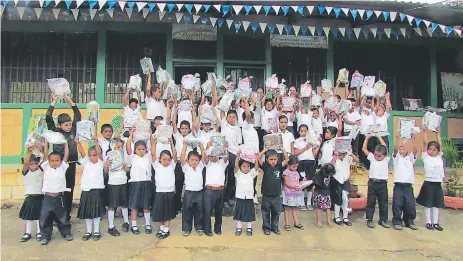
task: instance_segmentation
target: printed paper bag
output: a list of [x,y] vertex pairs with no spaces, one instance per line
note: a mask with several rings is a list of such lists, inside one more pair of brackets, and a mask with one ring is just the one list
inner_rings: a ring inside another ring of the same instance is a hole
[[300,96],[303,97],[310,97],[312,93],[312,87],[308,80],[305,84],[301,84],[300,87]]
[[48,85],[52,93],[56,95],[59,98],[63,98],[66,94],[70,94],[71,93],[70,86],[69,82],[64,78],[54,78],[52,79],[47,79]]
[[399,118],[399,134],[401,139],[410,139],[412,135],[413,129],[415,126],[415,121],[410,119],[404,118]]
[[442,120],[442,117],[434,112],[429,112],[429,111],[424,114],[422,122],[423,126],[427,126],[428,130],[430,130],[434,132],[437,132],[437,128],[439,127]]
[[122,151],[112,150],[107,153],[107,159],[112,161],[111,162],[110,167],[110,171],[114,172],[115,171],[121,171],[123,168],[124,158],[123,160],[124,155],[123,155]]
[[270,150],[271,149],[278,150],[283,147],[282,136],[281,134],[268,134],[263,137],[264,141],[264,147]]
[[310,104],[314,107],[322,106],[321,105],[321,96],[320,96],[316,94],[315,93],[312,97],[312,104]]
[[181,93],[179,87],[175,84],[174,80],[169,80],[164,90],[163,91],[163,99],[168,99],[172,98],[176,100],[179,100],[181,97]]
[[42,135],[39,134],[34,132],[29,135],[25,143],[25,147],[28,148],[34,148],[38,151],[41,151],[44,145],[45,139]]
[[246,89],[251,88],[251,77],[246,77],[244,78],[239,80],[238,84],[238,88],[244,88]]
[[334,96],[330,96],[330,97],[326,99],[324,104],[325,108],[329,109],[330,110],[334,110],[336,108],[337,104],[335,99]]
[[361,89],[361,96],[374,97],[376,96],[376,91],[375,89],[371,87],[367,87],[363,86]]
[[331,80],[327,79],[323,79],[321,82],[321,85],[323,92],[330,92],[332,90],[333,86]]
[[137,74],[130,77],[128,87],[129,88],[133,90],[141,91],[142,81],[141,77]]
[[47,141],[50,144],[64,144],[67,142],[65,137],[60,133],[47,130],[48,131],[44,131],[43,136]]
[[378,136],[376,135],[380,134],[380,125],[378,124],[373,124],[369,126],[368,126],[366,131],[366,135],[369,136]]
[[351,148],[351,138],[347,136],[348,137],[336,137],[335,140],[335,150],[340,151],[338,152],[344,153],[348,152]]
[[283,97],[282,98],[282,106],[283,111],[294,111],[296,99],[293,97],[285,96]]
[[77,121],[76,132],[79,142],[86,142],[91,141],[93,136],[96,134],[95,129],[95,124],[93,121],[87,120],[82,120],[78,122]]
[[196,138],[192,138],[187,140],[187,145],[191,148],[195,148],[197,147],[202,143],[201,140],[200,140]]
[[365,76],[364,79],[363,86],[361,87],[365,88],[366,87],[373,88],[375,83],[375,76]]
[[315,130],[309,130],[308,134],[308,143],[312,144],[315,148],[316,147],[320,146],[320,142],[319,140],[320,134]]
[[148,58],[146,57],[142,59],[141,58],[140,63],[141,67],[144,74],[149,70],[150,72],[154,72],[154,69],[153,64],[151,58]]
[[210,80],[206,80],[201,86],[201,90],[202,90],[204,96],[212,97],[212,82]]
[[219,147],[221,146],[215,147],[216,146],[212,147],[211,151],[209,155],[209,156],[218,157],[224,157],[228,156],[228,150],[224,147]]
[[341,114],[343,111],[346,115],[348,112],[348,111],[351,107],[351,102],[348,100],[341,100],[341,102],[340,102],[338,107],[337,114]]
[[195,75],[195,82],[193,91],[195,92],[199,91],[201,86],[201,81],[200,76],[197,72]]
[[151,131],[151,122],[146,120],[138,120],[134,126],[136,128],[134,133],[133,135],[133,139],[137,141],[140,140],[146,140],[150,139]]
[[382,97],[385,95],[386,91],[386,87],[387,87],[385,83],[381,80],[377,81],[374,85],[374,88],[376,92],[376,95]]
[[225,136],[219,135],[215,135],[217,136],[211,136],[211,141],[213,146],[216,147],[223,147],[225,146],[225,142],[226,142]]
[[342,83],[347,83],[348,81],[349,75],[349,71],[345,68],[341,69],[340,68],[337,80]]
[[227,91],[223,96],[217,107],[220,110],[226,112],[228,111],[234,98],[234,92]]
[[271,117],[273,118],[268,118],[267,125],[267,130],[265,130],[269,133],[277,133],[279,128],[278,126],[279,120],[278,122],[278,117]]
[[273,76],[267,78],[265,83],[267,90],[267,92],[276,91],[274,90],[278,89],[278,77],[276,77],[276,74],[271,75]]
[[250,97],[251,93],[252,93],[252,89],[250,87],[246,87],[240,86],[235,90],[234,95],[234,99],[237,100],[241,99],[243,97]]
[[361,88],[363,84],[364,80],[364,76],[362,74],[357,71],[355,71],[353,75],[350,83],[350,87],[353,88]]
[[173,131],[173,127],[169,125],[161,125],[157,126],[155,134],[158,141],[161,142],[165,143],[169,141],[167,140],[172,137]]
[[215,121],[216,122],[213,110],[213,107],[207,104],[204,104],[201,108],[200,123],[210,123],[213,125],[215,125]]
[[256,148],[249,147],[245,145],[241,145],[240,148],[240,158],[246,161],[250,162],[254,162],[256,159]]
[[91,120],[93,119],[97,122],[101,121],[100,120],[100,106],[96,101],[92,101],[88,103],[87,104],[86,110],[87,114],[87,119]]
[[193,90],[195,87],[196,82],[196,78],[195,76],[191,74],[186,74],[188,75],[184,75],[181,80],[181,88],[185,90]]

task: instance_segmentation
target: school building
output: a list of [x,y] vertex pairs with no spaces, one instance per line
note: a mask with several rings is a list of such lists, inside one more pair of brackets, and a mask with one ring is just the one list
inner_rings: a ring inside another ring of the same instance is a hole
[[[399,117],[413,118],[420,124],[423,111],[403,111],[402,98],[422,99],[424,106],[442,107],[452,100],[458,105],[454,111],[443,113],[442,134],[460,143],[463,139],[463,83],[443,88],[441,73],[450,73],[457,78],[463,73],[463,41],[461,33],[463,21],[463,4],[459,1],[230,1],[223,2],[185,1],[155,2],[149,1],[2,1],[1,42],[1,155],[2,200],[23,198],[21,160],[25,151],[24,142],[36,123],[35,119],[46,111],[51,101],[46,79],[64,77],[70,82],[73,98],[86,119],[85,107],[87,102],[95,100],[101,105],[101,123],[109,123],[114,115],[122,115],[121,100],[131,75],[142,73],[139,60],[145,56],[145,48],[150,48],[152,61],[168,71],[178,84],[185,73],[199,73],[204,82],[207,72],[214,72],[220,76],[231,75],[235,81],[243,76],[253,76],[252,88],[264,86],[265,78],[273,74],[285,79],[288,86],[298,86],[310,79],[313,86],[318,86],[324,77],[335,83],[339,69],[346,68],[352,73],[357,70],[364,75],[373,75],[385,82],[390,93],[393,109],[389,122],[391,136],[396,134]],[[67,104],[59,103],[54,113],[71,112]],[[421,149],[421,139],[416,141]]]

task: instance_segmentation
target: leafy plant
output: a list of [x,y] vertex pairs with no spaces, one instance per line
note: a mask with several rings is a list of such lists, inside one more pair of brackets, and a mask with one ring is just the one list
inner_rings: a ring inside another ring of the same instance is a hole
[[442,150],[444,153],[444,159],[445,157],[447,164],[448,162],[448,166],[455,167],[454,165],[459,155],[459,152],[454,142],[455,141],[453,141],[447,137],[442,137],[443,146]]

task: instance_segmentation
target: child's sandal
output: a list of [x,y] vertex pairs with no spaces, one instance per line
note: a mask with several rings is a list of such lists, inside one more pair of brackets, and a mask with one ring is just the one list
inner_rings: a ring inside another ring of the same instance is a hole
[[145,229],[145,233],[148,234],[152,234],[152,230],[151,225],[146,225]]
[[242,233],[242,229],[241,228],[237,228],[235,232],[235,236],[240,236]]
[[304,226],[300,224],[296,225],[294,225],[294,227],[299,229],[302,230],[304,229]]
[[136,235],[140,234],[140,229],[139,231],[138,226],[132,226],[131,229],[132,233]]
[[31,234],[27,233],[26,232],[23,236],[22,238],[21,236],[20,242],[26,242],[31,239]]
[[98,241],[101,237],[100,233],[99,232],[95,232],[93,235],[93,239],[94,241]]
[[246,233],[247,236],[252,236],[253,232],[252,228],[247,228]]
[[83,241],[88,241],[92,235],[91,233],[85,233],[83,237],[82,238]]
[[291,231],[291,229],[289,225],[285,225],[284,227],[286,231]]

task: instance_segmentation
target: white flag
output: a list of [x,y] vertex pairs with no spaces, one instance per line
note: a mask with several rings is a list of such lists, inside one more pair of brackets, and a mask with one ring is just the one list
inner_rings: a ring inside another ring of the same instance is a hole
[[323,29],[325,33],[325,34],[328,38],[329,35],[330,29],[330,27],[323,27]]
[[52,11],[56,20],[58,20],[59,15],[60,13],[60,9],[58,8],[53,8]]
[[363,20],[363,18],[365,11],[364,9],[358,9],[358,13],[360,18]]
[[375,14],[377,18],[382,14],[382,11],[374,11]]
[[37,18],[38,19],[40,19],[41,14],[43,9],[41,8],[34,8]]
[[62,1],[60,0],[56,0],[54,1],[55,3],[55,7]]
[[201,17],[197,15],[193,15],[193,19],[194,23],[198,22],[196,21]]
[[159,21],[162,21],[162,19],[164,16],[166,12],[167,11],[159,11]]
[[234,10],[236,15],[238,15],[242,9],[243,7],[243,5],[234,5],[232,6]]
[[259,14],[260,11],[262,7],[261,5],[254,5],[254,9],[255,9],[257,14]]
[[431,22],[427,20],[423,20],[423,23],[427,26],[425,27],[430,27],[428,26],[432,23]]
[[307,6],[307,8],[309,12],[310,16],[311,15],[314,9],[314,6]]
[[120,7],[120,8],[123,12],[125,9],[125,7],[126,1],[118,1],[118,3]]
[[278,15],[280,8],[280,6],[272,6],[272,7],[276,13]]
[[298,25],[293,25],[294,32],[297,37],[300,29],[300,26]]
[[426,29],[429,36],[432,37],[432,28],[428,28]]
[[267,23],[259,23],[259,25],[261,29],[262,33],[264,33],[267,26]]
[[227,19],[226,22],[228,26],[229,30],[230,29],[233,22],[233,20],[231,20]]
[[415,17],[410,15],[405,16],[407,17],[407,21],[408,20],[410,25],[411,25],[413,20],[414,20]]
[[371,31],[374,37],[375,38],[376,38],[377,30],[377,28],[371,28]]
[[246,32],[250,24],[250,22],[248,21],[244,21],[242,22],[245,33]]
[[294,11],[295,12],[299,11],[298,10],[298,6],[291,6],[291,7]]
[[282,35],[283,31],[283,29],[284,25],[282,24],[276,24],[276,26],[278,30],[280,35]]
[[77,9],[71,9],[71,13],[72,12],[75,19],[75,21],[79,21],[78,20],[79,9],[75,8]]
[[[42,6],[43,8],[44,0],[39,0],[39,4],[41,8]],[[83,0],[80,0],[76,1],[79,7],[79,1],[81,5],[83,2]]]
[[390,38],[391,28],[384,28],[384,31],[387,37]]
[[202,7],[202,5],[200,4],[194,4],[195,10],[196,10],[196,14],[198,14],[198,13]]
[[216,10],[220,12],[221,10],[221,5],[213,5]]
[[314,26],[310,26],[308,27],[310,32],[311,32],[312,36],[315,36],[315,27]]
[[345,37],[345,28],[338,28],[342,36]]
[[415,32],[419,35],[422,36],[422,33],[420,28],[414,28]]
[[126,10],[127,15],[130,20],[132,13],[132,11],[133,9],[126,8],[125,10]]
[[217,20],[218,19],[214,17],[210,17],[210,20],[213,27],[215,27],[215,25]]
[[97,10],[95,9],[89,9],[90,17],[91,15],[91,20],[93,20],[96,14]]
[[25,11],[25,7],[16,7],[17,11],[19,15],[20,19],[22,19]]
[[360,34],[362,28],[353,28],[353,30],[355,34],[357,39],[359,38],[359,34]]
[[146,2],[136,2],[137,7],[139,12],[141,12],[143,9],[147,4]]
[[397,16],[397,12],[390,12],[390,18],[391,22],[394,22]]
[[15,7],[16,7],[19,1],[20,0],[14,0]]
[[326,8],[325,8],[327,12],[328,16],[330,14],[333,8],[333,7],[326,6]]
[[167,3],[157,3],[157,4],[159,11],[164,11],[166,4]]
[[406,28],[400,28],[400,31],[405,38],[406,36]]
[[349,8],[341,8],[341,9],[346,16],[348,16],[349,12]]
[[180,22],[183,16],[183,13],[177,13],[175,14],[177,22],[177,23],[181,23]]
[[149,9],[147,8],[143,8],[142,10],[143,18],[146,19],[146,18],[149,13]]
[[183,5],[184,4],[176,4],[178,11],[180,11],[182,9]]
[[446,32],[446,28],[445,25],[439,24],[439,27],[444,34]]
[[114,8],[109,8],[107,9],[106,10],[106,11],[111,18],[113,18],[114,12]]
[[105,4],[106,2],[106,0],[98,0],[99,10],[101,10]]
[[461,39],[462,36],[462,30],[460,29],[456,29],[455,27],[454,31]]

